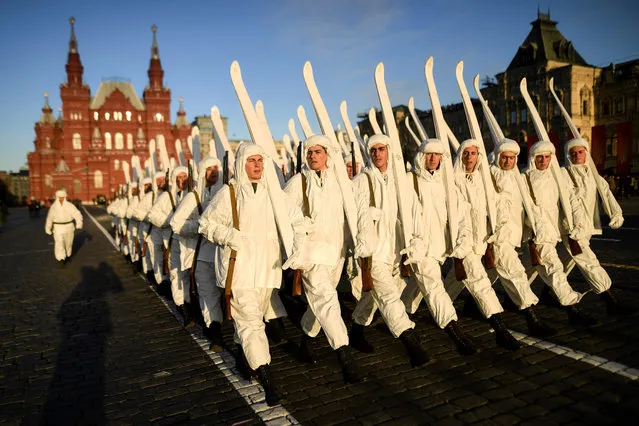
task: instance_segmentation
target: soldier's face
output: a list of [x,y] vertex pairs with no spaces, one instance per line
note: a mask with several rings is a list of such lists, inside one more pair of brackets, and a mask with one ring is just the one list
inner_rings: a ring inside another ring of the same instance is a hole
[[207,167],[205,174],[206,182],[207,187],[208,186],[212,186],[216,184],[219,178],[219,170],[218,166],[214,165]]
[[539,170],[545,170],[549,167],[551,160],[551,154],[549,153],[544,153],[535,156],[535,167]]
[[183,173],[179,173],[176,177],[176,184],[180,191],[186,189],[187,185],[187,180],[188,178],[187,173],[181,172]]
[[137,196],[139,193],[139,189],[137,187],[133,187],[135,188],[132,188],[132,194],[133,196]]
[[162,188],[165,184],[165,177],[163,176],[161,177],[156,178],[156,184],[158,188]]
[[315,145],[308,148],[306,156],[307,163],[311,169],[315,171],[326,170],[327,166],[327,160],[328,156],[326,151],[324,147],[320,145]]
[[65,197],[58,197],[58,200],[60,203],[61,204],[65,201]]
[[513,169],[516,163],[517,155],[513,152],[509,152],[508,151],[500,153],[499,160],[499,167],[504,170],[509,170]]
[[430,153],[426,153],[425,156],[425,165],[427,169],[427,170],[432,171],[436,170],[439,166],[441,160],[442,154],[432,152]]
[[144,185],[144,193],[147,193],[151,191],[152,189],[152,184],[147,183],[147,184]]
[[260,180],[262,175],[263,171],[264,164],[262,155],[257,154],[251,156],[247,158],[245,166],[245,170],[250,181],[252,182],[256,182]]
[[474,171],[476,165],[478,160],[478,151],[477,147],[473,146],[468,146],[470,147],[465,148],[462,154],[462,162],[465,166],[466,172],[470,172]]
[[370,148],[371,159],[375,167],[376,167],[382,172],[386,172],[388,165],[388,150],[386,145],[382,144],[376,144]]
[[585,164],[586,158],[586,150],[584,147],[578,146],[580,147],[574,147],[569,150],[569,155],[571,163],[575,165],[581,165]]

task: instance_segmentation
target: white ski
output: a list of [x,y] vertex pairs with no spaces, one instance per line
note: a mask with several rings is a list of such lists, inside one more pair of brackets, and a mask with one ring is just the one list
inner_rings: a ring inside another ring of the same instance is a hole
[[158,162],[156,148],[156,143],[154,139],[150,139],[148,146],[149,150],[149,159],[150,175],[147,177],[153,178],[154,174],[159,170],[158,166]]
[[[463,78],[463,60],[456,65],[456,78],[461,95],[468,124],[470,130],[471,138],[479,143],[481,152],[480,159],[482,167],[481,170],[481,175],[486,198],[486,204],[490,227],[490,235],[496,231],[496,195],[490,172],[488,161],[488,154],[483,140],[481,131],[466,85]],[[448,127],[447,132],[452,132]]]
[[122,163],[122,168],[124,175],[125,179],[125,183],[128,187],[130,185],[131,181],[130,167],[128,162],[123,160]]
[[[291,135],[291,137],[293,141],[293,149],[295,153],[296,154],[299,144],[301,143],[296,131],[295,126],[295,122],[293,118],[290,118],[288,124],[288,128]],[[297,163],[296,166],[297,168]],[[296,159],[296,155],[295,156]]]
[[305,137],[305,139],[307,139],[315,134],[312,130],[308,121],[305,111],[304,107],[300,104],[297,109],[297,115]]
[[372,127],[374,134],[377,135],[384,134],[381,129],[377,121],[376,113],[378,112],[376,110],[373,106],[369,111],[368,113],[369,121]]
[[350,120],[348,116],[347,108],[347,104],[345,100],[340,103],[340,111],[341,115],[349,140],[357,144],[361,152],[366,166],[370,165],[370,160],[368,151],[363,141],[355,132]]
[[297,160],[296,159],[296,155],[292,149],[291,142],[290,138],[288,134],[284,134],[282,141],[288,157],[286,164],[286,167],[289,174],[292,174],[295,169]]
[[304,80],[310,96],[323,134],[328,137],[332,144],[331,158],[334,164],[337,180],[340,187],[346,219],[353,239],[353,243],[357,246],[357,238],[358,234],[357,221],[357,209],[354,196],[352,190],[352,183],[348,176],[341,150],[328,114],[314,79],[311,63],[307,61],[304,66],[303,70]]
[[274,140],[266,119],[263,102],[259,99],[255,105],[255,111],[259,122],[262,126],[265,135],[271,143],[263,146],[263,147],[271,157],[271,158],[274,163],[276,171],[281,187],[284,187],[286,179],[281,168],[281,156],[276,149]]
[[180,166],[186,166],[186,161],[184,153],[182,149],[182,144],[180,139],[176,139],[175,142],[175,146],[177,158],[178,162]]
[[418,132],[422,142],[428,139],[425,129],[422,124],[417,115],[414,104],[414,98],[410,96],[408,103],[408,108],[411,116],[416,125]]
[[446,198],[448,213],[448,224],[452,245],[456,243],[458,231],[458,217],[456,195],[452,162],[452,157],[449,146],[446,142],[447,136],[447,126],[444,119],[442,110],[434,80],[433,69],[433,58],[432,56],[427,59],[425,66],[425,76],[429,94],[436,136],[443,145],[446,152],[442,157],[440,167],[442,170],[444,184],[446,192]]
[[399,210],[399,214],[404,242],[404,246],[408,246],[413,238],[413,218],[411,212],[411,207],[413,196],[408,191],[412,191],[412,186],[408,179],[406,172],[406,164],[403,157],[401,144],[390,99],[388,94],[384,76],[384,63],[379,63],[375,70],[375,82],[385,124],[391,144],[393,168],[392,166]]
[[157,145],[160,152],[160,156],[162,171],[164,172],[167,170],[171,169],[171,163],[168,154],[164,137],[163,135],[158,135]]
[[224,153],[228,152],[229,165],[229,170],[231,174],[235,160],[235,155],[228,142],[219,110],[217,106],[213,106],[211,109],[210,114],[213,126],[213,132],[216,156],[220,160],[224,158]]
[[[275,170],[274,164],[271,161],[270,165],[265,163],[264,171],[267,182],[268,190],[277,226],[287,257],[292,256],[293,236],[293,231],[288,214],[285,194],[279,184],[279,180]],[[231,78],[250,133],[253,141],[261,146],[272,145],[273,141],[267,134],[260,122],[254,108],[243,81],[240,67],[238,62],[234,61],[231,65],[230,70]]]
[[410,125],[410,117],[408,116],[406,116],[404,123],[414,141],[418,147],[421,146],[421,142],[417,135],[415,134]]

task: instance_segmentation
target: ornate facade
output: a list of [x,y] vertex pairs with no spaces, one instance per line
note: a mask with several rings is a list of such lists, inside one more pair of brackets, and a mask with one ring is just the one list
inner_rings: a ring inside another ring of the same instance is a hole
[[125,181],[122,165],[124,161],[130,164],[132,155],[139,155],[142,165],[149,156],[148,141],[163,134],[169,155],[174,158],[178,139],[186,158],[190,158],[187,142],[191,127],[181,102],[176,121],[172,124],[170,120],[171,91],[163,83],[164,72],[160,60],[156,34],[157,27],[153,26],[153,37],[147,85],[140,100],[131,83],[126,81],[102,81],[93,98],[89,87],[83,80],[83,68],[74,31],[74,19],[70,18],[71,31],[66,69],[67,81],[60,85],[60,96],[63,105],[56,119],[53,115],[46,93],[41,118],[35,125],[34,151],[27,154],[30,173],[30,194],[40,200],[53,197],[58,188],[65,187],[71,199],[77,199],[87,202],[95,199],[98,194],[109,196]]

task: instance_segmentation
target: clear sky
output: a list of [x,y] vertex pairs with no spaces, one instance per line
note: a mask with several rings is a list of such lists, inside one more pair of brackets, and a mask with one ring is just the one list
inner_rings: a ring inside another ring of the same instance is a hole
[[86,82],[94,96],[102,78],[119,77],[130,79],[140,98],[147,83],[153,23],[158,26],[157,36],[166,85],[172,90],[171,121],[175,121],[179,97],[183,97],[188,120],[207,113],[214,104],[229,118],[229,138],[248,139],[248,132],[229,77],[230,62],[238,59],[252,102],[262,99],[273,136],[279,139],[287,132],[288,119],[295,116],[297,106],[303,104],[315,130],[319,130],[301,74],[304,61],[312,61],[315,77],[335,127],[339,119],[339,102],[347,100],[351,121],[356,121],[356,114],[378,105],[373,76],[375,65],[382,60],[385,64],[388,89],[393,105],[405,103],[413,95],[418,109],[430,109],[423,71],[424,62],[431,54],[435,59],[435,76],[442,104],[461,101],[454,78],[455,63],[463,59],[468,83],[476,73],[493,76],[505,69],[530,30],[530,22],[536,19],[538,6],[558,23],[558,28],[590,64],[601,66],[639,57],[639,7],[635,0],[583,1],[573,2],[554,0],[465,1],[457,0],[279,0],[257,1],[94,0],[22,1],[0,0],[0,170],[16,170],[26,162],[26,152],[33,150],[34,124],[40,117],[44,91],[51,93],[49,101],[56,115],[60,105],[59,86],[64,80],[70,30],[69,16],[76,17],[75,29]]

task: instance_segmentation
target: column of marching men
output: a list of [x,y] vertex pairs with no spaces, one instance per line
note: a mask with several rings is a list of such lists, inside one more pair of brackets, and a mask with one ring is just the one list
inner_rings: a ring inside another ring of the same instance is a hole
[[[225,318],[233,320],[238,370],[248,380],[255,373],[264,388],[269,406],[281,402],[283,395],[271,373],[269,345],[287,338],[283,318],[288,315],[279,294],[285,269],[292,269],[292,281],[281,291],[293,291],[307,306],[300,323],[299,359],[311,363],[319,362],[313,344],[322,329],[349,384],[366,378],[350,351],[375,352],[364,333],[378,309],[392,336],[404,345],[411,366],[423,366],[431,360],[411,318],[423,299],[437,326],[444,330],[462,355],[473,355],[480,347],[462,332],[453,303],[465,287],[494,332],[497,345],[513,351],[521,347],[504,322],[502,305],[491,285],[499,279],[512,305],[524,315],[530,335],[546,339],[557,333],[554,327],[539,319],[534,308],[539,300],[529,285],[538,274],[545,284],[541,295],[566,311],[570,325],[594,325],[597,320],[578,306],[584,295],[574,290],[567,277],[575,263],[594,292],[602,297],[610,315],[632,315],[636,310],[618,301],[611,292],[611,280],[589,245],[590,236],[601,233],[600,209],[610,217],[609,227],[616,229],[624,223],[621,209],[591,160],[589,143],[581,138],[568,113],[555,97],[575,138],[565,143],[565,167],[560,169],[555,149],[522,80],[521,88],[540,140],[530,148],[528,168],[522,173],[517,169],[518,143],[506,138],[474,82],[493,140],[494,149],[488,154],[458,66],[458,79],[472,138],[457,144],[443,118],[431,75],[426,74],[437,136],[428,137],[420,126],[419,148],[408,171],[392,130],[396,123],[386,123],[386,134],[376,134],[363,141],[345,121],[351,148],[334,138],[313,99],[324,135],[305,132],[306,140],[296,141],[298,154],[281,169],[265,119],[259,120],[242,83],[236,90],[254,141],[239,145],[232,165],[221,158],[228,145],[218,128],[210,149],[212,156],[199,160],[197,130],[189,142],[194,160],[169,160],[163,138],[158,138],[159,162],[153,140],[144,169],[137,157],[123,167],[127,183],[107,209],[113,217],[115,240],[122,253],[145,272],[148,283],[174,302],[187,328],[199,318],[213,351],[223,348],[221,325]],[[343,276],[349,279],[356,302],[350,331],[342,318],[337,286]],[[561,241],[572,257],[566,268],[558,256],[557,244]],[[445,277],[441,269],[447,261],[452,265]],[[411,222],[408,232],[402,226],[407,217]]]

